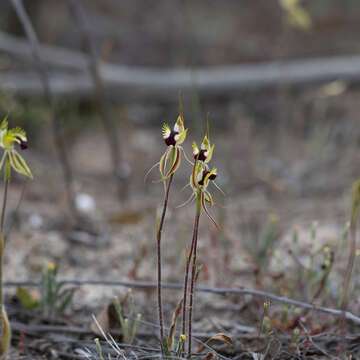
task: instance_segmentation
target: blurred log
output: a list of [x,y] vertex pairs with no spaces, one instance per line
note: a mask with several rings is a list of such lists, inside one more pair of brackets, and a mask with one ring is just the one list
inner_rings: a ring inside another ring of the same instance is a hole
[[[176,101],[179,89],[185,93],[189,90],[196,89],[201,97],[209,97],[218,96],[231,97],[238,96],[239,92],[251,89],[257,89],[285,84],[296,86],[340,79],[355,81],[360,80],[360,56],[341,56],[337,57],[308,59],[245,65],[222,66],[210,68],[178,69],[164,69],[122,66],[99,62],[100,73],[109,96],[126,100],[153,100]],[[49,72],[49,78],[51,89],[56,96],[89,97],[94,93],[94,86],[90,75],[87,70],[89,58],[81,53],[52,46],[41,46],[40,52],[45,63],[64,69]],[[22,73],[0,72],[0,89],[12,91],[24,97],[41,96],[43,92],[40,81],[34,73]],[[0,32],[0,49],[23,59],[30,57],[30,49],[27,42]]]

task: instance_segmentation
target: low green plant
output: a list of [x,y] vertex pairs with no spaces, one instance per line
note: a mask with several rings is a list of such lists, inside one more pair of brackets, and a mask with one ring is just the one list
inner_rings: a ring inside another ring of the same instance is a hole
[[128,307],[128,312],[127,317],[124,315],[122,306],[117,296],[114,297],[114,304],[118,317],[122,331],[123,335],[123,341],[127,344],[132,344],[135,338],[139,323],[141,319],[141,315],[139,312],[134,319],[134,302],[133,297],[131,291],[128,291],[125,295],[121,302]]
[[37,293],[31,292],[19,287],[17,291],[17,296],[24,308],[29,309],[38,309],[41,311],[43,318],[52,321],[58,316],[63,314],[70,305],[72,301],[76,288],[65,287],[66,283],[57,279],[57,270],[55,265],[50,262],[46,262],[43,266],[41,279]]
[[71,303],[75,292],[77,288],[65,288],[65,282],[57,280],[57,268],[53,263],[49,262],[49,263],[44,264],[42,272],[42,278],[40,288],[40,309],[42,312],[43,316],[47,319],[53,320],[55,317],[60,315],[64,313]]
[[11,169],[32,179],[33,177],[31,171],[23,158],[16,149],[14,145],[19,145],[22,150],[27,149],[27,139],[25,131],[18,127],[11,129],[8,128],[7,116],[0,124],[0,146],[3,150],[3,154],[0,161],[0,170],[4,167],[4,189],[0,225],[0,360],[6,359],[6,355],[10,344],[11,330],[6,311],[3,302],[3,267],[4,237],[4,224],[7,202],[8,188],[11,176]]

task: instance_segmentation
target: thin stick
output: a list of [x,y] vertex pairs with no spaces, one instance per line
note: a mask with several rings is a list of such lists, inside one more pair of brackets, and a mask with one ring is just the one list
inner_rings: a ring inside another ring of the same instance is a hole
[[161,217],[157,233],[157,260],[158,264],[157,269],[157,284],[158,306],[158,312],[160,329],[160,333],[161,347],[163,351],[164,328],[163,321],[162,298],[162,286],[161,279],[162,281],[161,254],[161,240],[163,227],[168,203],[169,193],[173,178],[173,173],[169,179],[166,190],[165,195]]
[[40,47],[37,36],[35,32],[30,19],[23,5],[22,0],[10,0],[13,7],[25,32],[27,38],[30,44],[32,55],[36,63],[37,69],[42,85],[45,97],[50,106],[50,113],[53,135],[55,140],[58,156],[62,167],[66,191],[68,204],[73,215],[77,216],[77,213],[74,202],[73,181],[72,172],[66,149],[67,149],[63,132],[63,128],[57,116],[55,100],[50,85],[49,76],[44,63],[40,55]]
[[68,0],[69,7],[79,27],[89,55],[88,65],[94,86],[95,99],[100,110],[102,122],[108,139],[110,154],[112,158],[113,168],[113,172],[117,187],[119,198],[124,199],[127,193],[124,179],[121,179],[120,168],[120,148],[116,123],[112,116],[110,106],[105,96],[105,88],[103,78],[101,77],[99,59],[95,44],[92,38],[88,20],[86,14],[79,1],[80,0]]
[[[320,312],[327,313],[336,317],[340,317],[342,315],[342,311],[338,309],[330,308],[316,305],[281,296],[268,292],[246,288],[220,288],[204,286],[196,286],[196,291],[222,295],[232,294],[237,295],[249,295],[257,297],[266,297],[276,302],[287,304],[297,307],[309,309]],[[88,285],[93,286],[117,286],[144,289],[157,289],[157,282],[139,281],[96,280],[89,280],[65,279],[60,281],[65,283],[63,284],[82,286]],[[20,286],[25,287],[35,287],[40,285],[40,282],[36,281],[8,281],[3,284],[4,287],[16,287]],[[177,290],[183,291],[183,284],[177,283],[162,283],[162,288]],[[359,325],[360,325],[360,318],[349,311],[345,311],[345,318]]]

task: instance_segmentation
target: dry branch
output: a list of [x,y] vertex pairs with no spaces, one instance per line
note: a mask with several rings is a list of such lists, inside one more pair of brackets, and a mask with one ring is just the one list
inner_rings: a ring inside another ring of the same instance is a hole
[[98,52],[95,45],[94,40],[91,36],[90,26],[86,14],[79,1],[80,0],[68,0],[69,8],[80,30],[89,55],[88,67],[93,81],[95,100],[101,113],[101,117],[109,145],[110,156],[112,160],[114,178],[116,183],[119,199],[126,199],[127,189],[127,177],[122,176],[120,165],[120,147],[118,133],[117,122],[114,120],[110,102],[108,100],[105,94],[105,85],[100,73],[100,65]]
[[[341,79],[355,81],[360,81],[360,56],[339,56],[333,57],[271,62],[255,64],[212,67],[190,69],[186,68],[168,69],[123,66],[100,62],[99,67],[100,74],[108,93],[114,97],[119,97],[123,100],[158,100],[175,101],[180,88],[185,92],[195,87],[199,92],[200,96],[236,96],[241,91],[285,84],[298,85]],[[49,73],[50,86],[54,94],[88,97],[93,94],[94,88],[90,74],[86,71],[89,58],[78,52],[51,46],[41,46],[40,51],[43,61],[50,65],[66,68],[66,70]],[[14,74],[1,72],[0,77],[0,89],[10,89],[24,96],[37,96],[42,94],[41,84],[31,74],[13,73]],[[10,35],[0,33],[0,50],[23,58],[29,58],[29,46],[22,40]],[[70,69],[79,72],[74,74],[69,74]]]
[[[205,286],[197,286],[196,291],[201,292],[205,292],[223,295],[229,294],[248,295],[264,298],[264,297],[274,301],[287,304],[298,307],[326,313],[330,314],[336,317],[340,317],[342,313],[341,310],[324,307],[276,295],[268,292],[244,288],[217,288]],[[65,284],[78,286],[87,285],[112,286],[117,286],[148,289],[156,289],[158,283],[154,282],[140,281],[92,280],[62,280]],[[24,286],[38,286],[40,282],[30,281],[8,281],[3,283],[5,287]],[[175,283],[162,283],[162,287],[176,290],[183,289],[183,285]],[[352,321],[356,324],[360,325],[360,318],[347,311],[345,314],[345,318]]]

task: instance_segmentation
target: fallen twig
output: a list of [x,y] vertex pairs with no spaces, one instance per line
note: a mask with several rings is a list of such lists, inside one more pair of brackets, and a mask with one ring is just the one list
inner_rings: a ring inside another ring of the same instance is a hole
[[[360,56],[339,56],[330,58],[318,58],[271,62],[263,63],[188,69],[190,68],[163,69],[144,67],[131,67],[99,62],[99,70],[108,94],[117,97],[121,96],[121,100],[158,100],[175,101],[180,88],[186,96],[195,86],[201,97],[224,96],[231,97],[238,96],[240,91],[245,91],[284,84],[298,85],[342,79],[352,81],[360,81]],[[79,97],[87,97],[92,95],[94,91],[94,86],[90,75],[86,71],[89,58],[81,53],[53,46],[41,46],[38,51],[43,57],[43,61],[50,65],[60,66],[68,70],[58,73],[49,73],[49,82],[53,93],[57,95],[69,95]],[[25,96],[35,96],[42,95],[41,84],[30,74],[12,73],[0,73],[0,88],[14,91]],[[19,38],[0,32],[0,49],[23,58],[29,58],[29,45]],[[76,74],[69,74],[69,70],[78,70]]]
[[[288,304],[294,306],[330,314],[336,317],[340,317],[342,313],[341,310],[320,306],[276,295],[268,292],[244,288],[218,288],[203,286],[197,286],[195,291],[205,292],[223,295],[229,294],[250,295],[264,298],[264,297],[277,302]],[[127,281],[105,280],[77,280],[62,280],[65,284],[81,286],[86,285],[111,286],[119,286],[135,288],[152,289],[156,289],[157,286],[157,282],[137,281]],[[3,283],[5,287],[24,286],[24,287],[31,286],[39,286],[39,282],[33,281],[8,281]],[[175,283],[163,283],[162,287],[176,290],[183,289],[183,285]],[[345,318],[352,321],[356,324],[360,324],[360,318],[347,311],[345,313]]]

